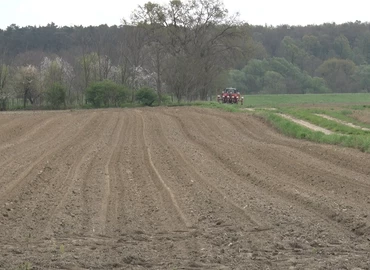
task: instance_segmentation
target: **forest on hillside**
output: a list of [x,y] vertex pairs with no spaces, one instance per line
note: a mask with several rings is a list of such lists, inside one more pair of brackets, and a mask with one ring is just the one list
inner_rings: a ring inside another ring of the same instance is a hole
[[153,89],[160,101],[169,97],[179,100],[207,99],[225,87],[237,87],[243,94],[322,93],[370,92],[370,24],[358,21],[341,24],[329,23],[319,25],[297,26],[282,25],[274,27],[250,25],[239,21],[237,17],[229,15],[220,0],[200,0],[184,2],[176,0],[164,5],[149,2],[133,12],[132,20],[121,25],[111,26],[104,25],[84,27],[80,26],[59,26],[52,23],[45,26],[18,27],[15,23],[0,31],[0,109],[6,109],[10,100],[20,99],[25,108],[27,104],[38,105],[48,103],[58,106],[91,103],[96,106],[118,106],[123,102],[134,102],[138,89]]

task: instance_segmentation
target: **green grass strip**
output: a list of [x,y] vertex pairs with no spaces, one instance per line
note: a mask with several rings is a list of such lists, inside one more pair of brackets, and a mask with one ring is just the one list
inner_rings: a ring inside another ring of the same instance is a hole
[[358,126],[366,128],[370,128],[370,125],[368,124],[363,123],[352,117],[351,116],[354,111],[352,110],[344,109],[338,110],[330,109],[332,110],[316,109],[312,109],[311,112],[315,114],[324,114],[340,120],[354,124]]
[[284,113],[300,119],[305,120],[311,123],[324,128],[332,131],[338,133],[349,135],[359,135],[370,136],[370,131],[363,130],[354,128],[331,120],[326,119],[322,117],[315,115],[315,113],[319,113],[319,110],[300,109],[294,108],[287,108],[279,110]]
[[347,147],[354,148],[358,149],[364,152],[370,152],[370,136],[358,135],[349,135],[347,136],[335,134],[327,135],[321,132],[317,132],[290,121],[274,113],[267,112],[263,112],[259,115],[261,115],[271,122],[274,126],[284,134],[288,136],[300,139],[304,139],[315,142],[335,145],[339,145]]
[[241,106],[236,104],[226,104],[220,103],[213,101],[195,101],[193,102],[188,102],[174,103],[166,105],[166,106],[170,107],[183,106],[197,106],[201,107],[206,108],[220,109],[229,112],[240,112],[240,110]]
[[336,93],[334,94],[287,94],[265,95],[244,95],[244,107],[258,107],[262,106],[269,107],[274,107],[294,105],[306,105],[329,104],[353,104],[360,107],[359,103],[360,104],[368,103],[362,106],[366,106],[370,107],[369,103],[370,101],[370,93]]

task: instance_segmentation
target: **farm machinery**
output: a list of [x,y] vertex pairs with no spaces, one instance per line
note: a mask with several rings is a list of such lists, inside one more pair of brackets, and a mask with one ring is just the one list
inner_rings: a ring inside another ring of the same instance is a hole
[[237,104],[240,102],[241,105],[243,105],[244,98],[236,88],[225,88],[220,95],[217,96],[217,101],[220,103],[226,103]]

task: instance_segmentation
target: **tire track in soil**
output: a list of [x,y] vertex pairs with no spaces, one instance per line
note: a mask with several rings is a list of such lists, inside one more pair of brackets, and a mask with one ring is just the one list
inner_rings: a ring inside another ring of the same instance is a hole
[[[77,180],[79,172],[88,155],[92,152],[92,147],[99,138],[100,131],[105,123],[107,119],[103,118],[104,115],[96,115],[97,119],[94,119],[94,124],[88,125],[76,136],[77,140],[72,140],[72,144],[65,147],[65,149],[60,152],[68,151],[68,149],[74,149],[71,153],[67,153],[66,157],[59,157],[59,159],[66,160],[67,169],[66,167],[67,174],[63,175],[63,170],[61,170],[61,177],[64,181],[59,181],[55,186],[49,185],[50,189],[54,189],[58,191],[56,195],[52,198],[52,208],[47,211],[49,214],[48,220],[44,234],[48,237],[54,237],[59,231],[56,224],[63,224],[63,218],[60,222],[60,216],[63,211],[68,211],[71,209],[66,209],[66,206],[70,200],[69,201],[69,196],[76,196],[77,192],[74,185]],[[68,213],[74,218],[72,211]],[[57,159],[55,162],[58,163]]]
[[106,183],[105,166],[110,158],[111,147],[109,147],[114,141],[115,134],[119,128],[120,121],[119,112],[115,112],[115,120],[105,128],[100,140],[96,147],[96,153],[91,158],[86,170],[83,174],[81,186],[82,193],[81,195],[83,212],[84,214],[81,219],[82,229],[79,235],[85,235],[88,231],[87,235],[98,236],[104,236],[104,232],[103,228],[105,228],[105,218],[101,219],[103,213],[101,213],[106,187]]
[[161,216],[166,215],[162,208],[158,208],[161,204],[161,200],[153,183],[150,179],[150,175],[144,166],[144,155],[143,142],[140,137],[142,136],[141,121],[140,117],[135,113],[131,111],[124,111],[128,122],[123,137],[123,141],[118,161],[120,165],[117,169],[117,173],[119,178],[117,182],[116,196],[121,200],[117,207],[117,222],[114,227],[114,231],[119,235],[129,235],[132,233],[152,233],[159,228],[165,227],[161,220],[157,218],[158,213],[161,213]]
[[[204,125],[205,127],[204,123],[200,124],[195,128],[191,128],[184,123],[182,117],[166,113],[169,116],[175,119],[182,131],[185,135],[187,139],[199,148],[204,150],[205,153],[208,153],[207,157],[215,159],[214,163],[217,164],[217,167],[221,167],[223,171],[226,171],[228,175],[232,174],[234,176],[229,178],[237,184],[242,184],[242,186],[249,184],[244,181],[239,179],[241,175],[240,174],[241,166],[239,167],[234,164],[233,160],[225,156],[225,160],[223,159],[223,155],[215,151],[211,145],[207,143],[198,136],[194,136],[188,131],[195,129],[199,133]],[[216,137],[214,139],[220,143],[217,144],[224,144],[228,143]],[[251,178],[251,174],[248,172],[244,175],[246,179]],[[228,148],[231,149],[237,147],[241,146],[230,142],[233,146]],[[203,134],[202,138],[208,138],[213,135]],[[246,186],[247,190],[253,187],[251,186]],[[197,119],[196,121],[191,121],[194,123],[201,120]],[[243,207],[238,206],[239,209]],[[255,190],[252,192],[256,192]],[[225,195],[222,196],[226,197]]]
[[[174,155],[181,165],[181,167],[177,166],[177,170],[181,170],[184,175],[188,176],[188,185],[193,189],[199,188],[198,183],[203,188],[209,191],[207,195],[213,197],[214,203],[215,205],[220,198],[230,206],[226,207],[229,208],[241,215],[245,217],[249,224],[249,226],[254,227],[254,230],[265,230],[261,220],[257,221],[257,217],[253,217],[247,213],[246,209],[240,206],[236,203],[225,193],[219,188],[212,184],[211,181],[204,176],[201,175],[201,173],[194,169],[194,165],[170,142],[163,133],[163,125],[159,119],[159,118],[156,114],[155,116],[161,128],[161,135],[159,136],[162,140],[162,147],[170,146],[171,150],[167,149],[166,148],[166,152],[170,151],[172,158]],[[188,194],[194,194],[196,190],[194,190]],[[176,165],[172,163],[171,167],[176,167]],[[195,188],[194,185],[194,180],[191,179],[195,179]]]
[[124,119],[123,120],[119,132],[117,136],[116,146],[112,148],[112,153],[109,161],[106,165],[105,170],[106,176],[108,171],[109,179],[105,179],[109,181],[109,186],[107,183],[107,188],[109,187],[109,189],[106,201],[107,205],[102,212],[106,211],[105,212],[105,221],[106,225],[104,234],[111,237],[115,237],[119,231],[120,226],[119,217],[119,205],[123,200],[120,195],[119,182],[123,181],[124,177],[122,176],[121,171],[122,164],[121,160],[125,155],[124,147],[125,143],[128,139],[129,135],[130,121],[129,116],[125,113],[121,113],[120,117]]
[[[248,179],[249,183],[254,184],[256,188],[262,189],[268,192],[270,196],[279,195],[282,200],[287,200],[288,204],[295,204],[299,203],[302,209],[303,210],[321,219],[326,221],[328,225],[344,233],[345,235],[352,234],[351,229],[338,222],[335,218],[338,215],[328,207],[319,204],[315,204],[311,199],[310,196],[301,196],[305,193],[304,190],[295,186],[291,188],[284,187],[285,190],[280,189],[277,185],[272,185],[267,181],[268,177],[267,172],[271,175],[275,173],[268,167],[260,168],[258,174],[254,173],[253,170],[244,171],[244,169],[240,169],[242,164],[236,166],[233,160],[226,157],[227,150],[221,154],[214,149],[214,147],[202,138],[213,135],[208,132],[201,137],[195,137],[187,130],[193,130],[190,128],[185,126],[181,117],[175,116],[182,125],[183,131],[192,142],[198,145],[204,150],[210,152],[210,156],[216,157],[219,161],[220,165],[225,167],[225,170],[230,170],[230,173],[237,172],[239,176],[241,175]],[[197,127],[197,132],[202,132],[204,125],[199,123],[202,122],[202,117],[192,116],[193,122]],[[233,149],[234,145],[230,147],[226,147],[226,149]],[[284,177],[280,177],[280,181],[285,180]],[[301,192],[293,192],[296,190],[301,190]],[[227,140],[224,144],[230,144]],[[314,204],[315,208],[311,209]],[[234,178],[238,180],[238,177]]]
[[[229,230],[217,232],[214,230],[207,230],[202,236],[206,238],[202,241],[210,243],[211,246],[214,250],[221,243],[225,241],[225,239],[220,239],[214,236],[211,238],[206,234],[217,235],[230,234],[229,242],[226,243],[226,245],[238,239],[237,243],[235,244],[235,248],[226,247],[221,250],[227,249],[228,257],[235,257],[244,256],[248,258],[247,254],[257,253],[262,254],[259,256],[265,256],[269,257],[271,262],[274,253],[278,253],[276,250],[276,246],[282,246],[282,244],[277,241],[277,234],[280,230],[272,223],[269,227],[254,228],[248,231],[242,230],[247,233],[240,233],[240,229],[236,229],[237,234],[231,235]],[[222,188],[226,190],[230,188],[226,186],[234,186],[238,189],[251,191],[249,195],[259,196],[265,200],[270,201],[271,199],[266,192],[263,193],[254,191],[253,186],[240,185],[231,185],[230,183],[236,181],[232,178],[240,178],[240,175],[236,175],[233,170],[229,170],[226,165],[224,169],[225,173],[224,179],[225,187]],[[254,213],[258,214],[265,219],[269,219],[270,211],[264,210],[261,214],[261,209],[263,206],[264,202],[257,202],[256,207],[259,211],[256,212],[252,210]],[[284,247],[285,253],[294,253],[293,249],[290,250],[289,247]],[[220,164],[216,165],[217,161],[215,161],[212,167],[221,167]],[[211,157],[206,155],[201,158],[208,160]],[[253,262],[248,262],[249,268],[252,268]],[[197,132],[197,139],[199,139],[199,129],[196,128]],[[188,125],[185,130],[193,130]],[[224,251],[220,251],[219,253],[222,258]],[[245,211],[251,211],[251,207],[249,206]],[[198,121],[194,117],[190,117],[194,121]],[[187,139],[182,139],[183,143],[187,141]],[[175,127],[176,123],[171,125],[171,127]],[[247,195],[241,193],[240,196],[245,196]],[[203,169],[202,174],[206,173]],[[259,246],[258,246],[254,243],[259,243]],[[253,269],[259,269],[258,266]],[[210,144],[214,141],[210,140]],[[185,148],[189,148],[188,144]],[[238,224],[238,223],[235,219],[235,223]],[[230,178],[226,177],[228,174]],[[208,241],[213,238],[214,240]],[[218,177],[214,177],[213,180]],[[226,226],[225,229],[229,229]]]
[[[195,186],[193,185],[194,179],[198,180],[198,175],[173,145],[170,144],[167,138],[164,134],[164,130],[162,122],[159,118],[156,113],[147,113],[147,116],[149,125],[147,127],[151,132],[151,144],[156,158],[154,159],[159,166],[152,164],[161,171],[161,175],[166,178],[169,188],[173,193],[178,203],[185,211],[184,215],[188,217],[190,221],[188,227],[195,229],[189,234],[179,231],[171,237],[175,237],[175,241],[185,241],[186,256],[183,255],[182,264],[186,267],[191,267],[195,269],[201,268],[204,269],[221,269],[223,265],[217,264],[205,263],[200,261],[200,257],[204,257],[201,251],[207,249],[206,240],[201,235],[199,228],[199,218],[193,214],[194,211],[199,212],[202,207],[202,212],[205,216],[209,212],[213,212],[218,210],[223,212],[221,205],[217,203],[216,195],[211,194],[216,205],[205,204],[207,206],[201,206],[207,198],[204,195],[200,198]],[[165,158],[171,156],[171,161]],[[193,195],[195,198],[188,197]]]
[[[184,265],[189,264],[190,255],[198,250],[194,241],[193,230],[185,229],[184,222],[179,222],[179,217],[174,216],[173,211],[168,211],[167,194],[163,195],[163,186],[160,191],[158,185],[159,184],[152,180],[153,173],[148,170],[153,170],[148,161],[144,160],[148,158],[143,136],[148,127],[142,118],[138,111],[125,113],[128,123],[121,137],[122,139],[121,149],[118,153],[117,161],[119,165],[116,174],[120,180],[116,182],[114,197],[119,198],[120,202],[119,205],[111,205],[111,213],[117,213],[117,217],[112,214],[107,219],[113,221],[108,224],[109,235],[116,235],[115,237],[119,239],[117,243],[125,243],[129,248],[127,260],[135,259],[142,262],[147,267],[158,267],[158,269],[167,269],[174,265]],[[157,254],[165,254],[166,259],[159,260],[158,256],[153,256],[153,250]],[[136,167],[135,165],[143,164],[144,166]],[[159,173],[163,180],[163,175]],[[138,250],[140,255],[142,256],[138,257]],[[131,157],[130,161],[127,157]],[[165,220],[162,216],[166,216]]]
[[112,147],[109,153],[109,157],[104,167],[104,172],[105,174],[103,188],[103,197],[101,205],[101,209],[99,215],[98,214],[99,220],[96,222],[99,223],[98,229],[95,231],[99,235],[106,235],[106,224],[108,219],[109,209],[109,205],[111,201],[112,191],[112,186],[116,181],[116,176],[114,172],[114,166],[111,168],[113,160],[113,166],[115,165],[117,153],[119,152],[119,144],[121,138],[121,134],[124,126],[124,120],[125,116],[122,117],[120,117],[118,127],[114,128],[119,132],[113,132],[112,139]]
[[[90,269],[274,269],[367,269],[370,262],[370,246],[365,237],[359,238],[345,226],[336,227],[324,218],[328,215],[325,207],[334,212],[334,203],[342,199],[346,203],[353,202],[355,214],[360,207],[366,208],[365,191],[352,200],[342,197],[340,192],[326,195],[326,201],[319,197],[331,188],[338,191],[334,178],[343,173],[343,180],[366,175],[370,168],[356,168],[356,165],[367,165],[367,155],[330,146],[320,146],[283,137],[261,122],[250,119],[251,125],[237,129],[233,120],[222,119],[210,114],[211,110],[156,108],[137,110],[99,110],[92,118],[93,127],[71,127],[58,138],[62,144],[48,144],[58,152],[49,154],[13,191],[10,197],[24,199],[17,203],[18,207],[9,213],[9,220],[0,215],[0,268],[9,269],[26,261],[41,269],[73,268]],[[274,229],[257,233],[247,228],[255,225],[222,198],[213,203],[220,195],[213,187],[220,190],[230,201],[241,207],[248,201],[247,213],[254,217],[258,214]],[[235,225],[226,223],[214,226],[212,219],[201,221],[191,214],[189,207],[201,214],[207,214],[207,199],[211,201],[210,209],[216,219],[235,221]],[[317,181],[311,187],[303,170],[312,170],[314,176],[324,172],[329,184]],[[175,207],[168,191],[158,177],[157,172],[170,190],[185,218],[196,229],[188,228]],[[32,229],[39,237],[26,240],[12,239],[15,227],[24,236]],[[94,221],[105,236],[90,233]],[[345,187],[352,194],[361,185],[347,183]],[[64,120],[74,122],[87,116],[89,112]],[[61,244],[66,248],[64,254],[57,254]],[[43,233],[46,224],[50,224],[50,233]],[[343,163],[344,170],[332,172]],[[231,142],[220,143],[223,138],[231,138]],[[310,205],[314,199],[319,199],[318,205]],[[359,183],[367,184],[366,179],[358,179]],[[23,159],[34,157],[29,152]],[[236,116],[237,121],[243,121],[241,116]],[[249,225],[243,230],[243,221]],[[65,228],[58,227],[63,221]],[[81,131],[79,138],[76,134],[77,130]],[[45,153],[37,149],[37,154]],[[217,211],[219,205],[224,207]]]
[[[147,127],[151,132],[151,139],[150,144],[155,154],[155,165],[171,187],[170,188],[175,193],[179,204],[182,208],[187,210],[186,216],[193,217],[196,239],[187,243],[187,248],[192,259],[185,266],[204,269],[223,269],[227,263],[229,252],[238,252],[241,257],[241,248],[230,248],[230,242],[239,240],[237,246],[241,247],[246,238],[242,234],[248,234],[248,242],[258,237],[253,235],[257,232],[265,231],[265,229],[248,215],[246,211],[230,200],[224,195],[220,196],[221,191],[211,184],[211,182],[195,170],[188,160],[176,148],[170,141],[170,137],[164,134],[164,123],[161,122],[166,115],[154,113],[146,113],[149,125]],[[177,127],[173,123],[166,122],[166,126]],[[213,250],[214,256],[207,254],[210,250]],[[255,264],[249,263],[250,269]],[[228,250],[225,255],[224,247]],[[193,212],[197,213],[194,218]],[[192,197],[185,197],[186,194]]]
[[[128,122],[129,129],[126,130],[126,134],[119,160],[120,164],[118,174],[121,181],[117,182],[119,191],[117,196],[124,200],[119,206],[119,220],[127,227],[126,231],[130,232],[139,231],[143,232],[164,234],[175,231],[189,231],[186,227],[186,223],[181,217],[176,208],[173,206],[172,199],[163,185],[157,177],[158,177],[150,163],[147,148],[144,139],[144,129],[142,116],[141,116],[137,110],[128,112],[129,124]],[[136,223],[131,226],[132,221],[136,221]],[[140,224],[139,229],[136,224]],[[121,227],[121,233],[124,233]]]
[[[140,140],[142,143],[143,149],[144,161],[149,172],[151,180],[156,187],[156,189],[160,192],[163,205],[162,207],[166,209],[173,208],[169,212],[167,209],[167,215],[170,215],[170,223],[178,224],[168,232],[164,234],[162,233],[155,235],[155,239],[160,242],[165,246],[173,246],[171,254],[172,256],[167,267],[172,269],[172,264],[176,265],[180,265],[184,267],[192,267],[193,269],[208,268],[208,264],[201,264],[197,255],[200,249],[197,238],[197,232],[194,228],[193,224],[185,214],[182,208],[183,205],[180,206],[178,198],[169,186],[168,180],[166,176],[159,172],[158,167],[153,163],[158,157],[158,153],[154,151],[154,145],[150,141],[147,135],[148,134],[147,130],[150,130],[150,137],[153,137],[153,132],[146,122],[145,118],[147,118],[148,111],[140,112],[139,113],[142,125],[141,126],[142,131]],[[161,252],[169,252],[160,247]],[[155,159],[152,153],[152,149],[155,155]]]
[[[224,261],[223,246],[226,246],[237,239],[240,246],[239,255],[243,246],[242,242],[246,240],[246,233],[248,241],[257,240],[259,232],[265,232],[271,229],[256,221],[256,218],[251,216],[247,209],[240,207],[218,188],[204,175],[195,168],[190,159],[185,157],[177,148],[173,143],[171,135],[164,133],[164,125],[168,126],[177,131],[176,126],[178,123],[170,121],[162,121],[166,118],[170,119],[170,117],[164,114],[153,113],[148,116],[153,140],[151,144],[154,148],[156,155],[155,162],[159,165],[159,169],[164,173],[176,196],[180,205],[187,210],[187,216],[192,217],[196,230],[196,242],[190,242],[189,250],[193,250],[192,255],[194,259],[190,260],[189,266],[197,266],[201,268],[218,269],[225,267]],[[216,257],[209,256],[206,252],[211,249],[220,256]],[[206,258],[207,263],[198,259],[200,258]],[[244,243],[244,248],[250,244]],[[222,237],[217,237],[220,235],[225,235]]]
[[[72,235],[79,236],[95,235],[94,228],[96,218],[98,211],[97,205],[99,205],[102,193],[101,185],[104,181],[100,181],[104,172],[104,168],[101,164],[104,160],[106,151],[106,145],[108,145],[119,121],[118,117],[118,113],[114,113],[113,117],[104,111],[104,117],[100,120],[92,132],[93,136],[90,141],[86,142],[86,147],[76,160],[75,164],[72,168],[70,180],[62,192],[63,196],[56,208],[50,223],[50,229],[56,237]],[[94,197],[91,192],[96,192]]]
[[140,112],[142,127],[142,131],[143,145],[146,150],[146,155],[144,159],[151,174],[151,178],[155,183],[162,195],[164,201],[172,207],[176,211],[174,211],[181,221],[185,226],[185,228],[191,228],[192,224],[189,221],[185,216],[183,212],[179,206],[175,197],[173,193],[164,180],[161,175],[158,171],[153,162],[149,145],[148,146],[148,141],[146,137],[146,127],[144,117]]
[[[209,160],[213,160],[210,164],[212,168],[219,168],[215,176],[203,168],[208,167],[206,163],[199,166],[198,170],[204,175],[210,178],[209,185],[217,189],[226,190],[219,199],[225,204],[231,203],[238,208],[237,214],[248,218],[250,225],[246,228],[242,225],[238,228],[229,228],[237,233],[225,244],[228,244],[238,238],[239,249],[234,248],[233,255],[237,254],[241,255],[246,253],[251,254],[250,249],[256,252],[265,253],[269,256],[275,252],[274,247],[276,243],[276,229],[275,222],[270,220],[270,213],[273,203],[266,203],[265,201],[276,202],[275,197],[272,201],[273,196],[249,184],[242,180],[243,176],[239,172],[239,167],[230,168],[230,165],[222,160],[218,160],[214,157],[214,153],[209,145],[205,146],[199,144],[199,128],[193,128],[184,125],[182,119],[187,117],[173,115],[166,112],[165,115],[175,120],[171,127],[179,126],[181,133],[185,134],[185,139],[182,139],[183,142],[191,142],[195,147],[194,152],[204,152],[200,159]],[[187,130],[197,130],[197,137],[193,138]],[[211,245],[214,247],[219,245],[220,241],[225,241],[225,239],[219,239]],[[264,198],[264,201],[252,201],[250,200],[259,197]],[[214,235],[213,229],[209,230],[204,236],[208,238],[207,234]],[[230,229],[225,232],[214,233],[217,234],[230,234]],[[251,246],[251,243],[261,243],[259,247],[255,246]],[[244,224],[236,221],[238,218],[233,217],[235,224]],[[199,121],[193,117],[188,117],[194,122]],[[279,224],[286,224],[288,223],[280,220]],[[201,138],[211,139],[206,135]],[[210,139],[210,146],[213,143],[214,141]],[[251,178],[248,173],[245,178]],[[243,200],[246,201],[242,204],[244,207],[240,206]],[[220,188],[215,187],[214,185],[220,186]],[[205,186],[199,189],[204,190]],[[223,150],[224,154],[228,150]],[[188,144],[185,148],[189,148]],[[232,186],[231,182],[235,182]],[[196,170],[193,167],[192,171]],[[238,203],[233,202],[238,200]],[[219,225],[214,227],[220,227]]]

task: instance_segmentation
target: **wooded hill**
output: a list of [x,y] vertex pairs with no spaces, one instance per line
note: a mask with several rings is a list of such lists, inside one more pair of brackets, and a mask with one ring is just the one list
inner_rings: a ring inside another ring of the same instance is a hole
[[[338,25],[334,23],[320,25],[298,26],[281,25],[276,27],[248,25],[229,15],[220,0],[197,1],[190,2],[172,1],[167,5],[154,4],[149,2],[133,12],[132,21],[123,25],[109,27],[105,25],[85,27],[79,26],[69,27],[56,25],[19,27],[13,24],[0,31],[0,99],[3,110],[10,98],[22,98],[25,103],[40,104],[57,100],[56,104],[81,104],[86,102],[86,93],[90,88],[93,98],[103,99],[98,103],[106,106],[135,100],[135,94],[138,89],[145,87],[154,89],[161,101],[166,94],[181,100],[207,99],[226,86],[237,87],[243,94],[272,93],[291,93],[370,92],[370,24],[357,21]],[[109,80],[109,89],[114,83],[117,87],[108,94],[104,91],[99,94],[91,90],[94,84]]]

